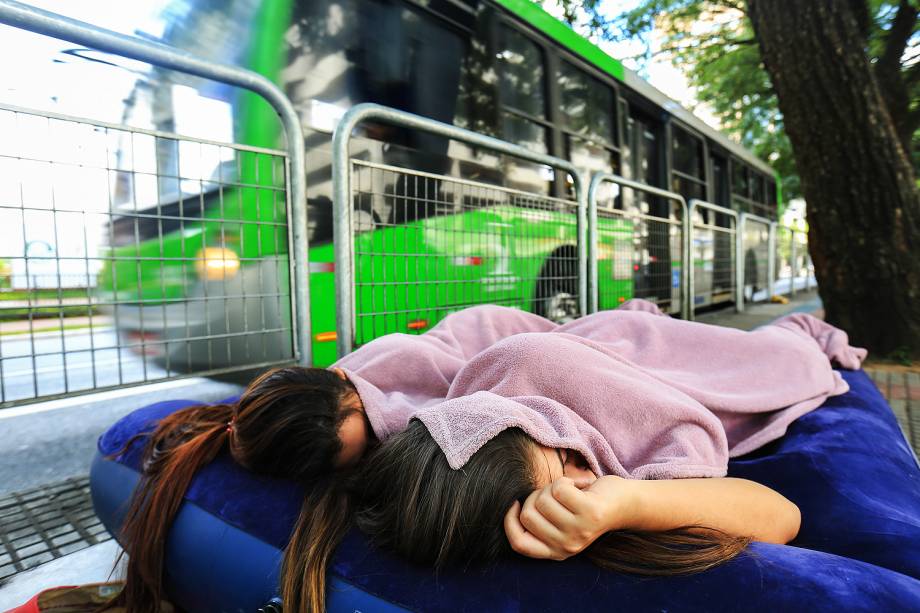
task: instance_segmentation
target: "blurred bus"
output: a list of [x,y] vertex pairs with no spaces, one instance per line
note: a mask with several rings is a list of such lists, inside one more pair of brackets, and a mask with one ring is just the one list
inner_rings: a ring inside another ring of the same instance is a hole
[[[317,366],[335,361],[334,267],[332,246],[331,133],[346,109],[360,102],[374,102],[450,123],[572,161],[583,170],[610,172],[741,211],[776,218],[777,188],[771,167],[694,116],[528,0],[178,0],[164,3],[162,41],[201,56],[254,69],[279,83],[297,108],[305,128],[313,355]],[[207,144],[215,140],[277,149],[282,139],[274,112],[253,94],[153,67],[126,100],[125,123],[201,138],[206,144],[162,139],[121,144],[113,205],[118,214],[108,227],[109,248],[99,279],[100,301],[113,303],[119,332],[151,357],[180,370],[283,358],[290,354],[290,305],[280,298],[289,284],[282,167],[272,156],[230,150]],[[572,197],[573,185],[564,173],[409,130],[369,124],[353,139],[352,158],[362,161],[355,174],[356,254],[389,248],[388,258],[358,258],[357,278],[391,281],[391,287],[356,288],[357,343],[391,332],[422,333],[452,310],[480,302],[507,304],[565,322],[577,313],[575,215],[554,205]],[[666,311],[678,313],[679,248],[667,224],[629,223],[613,216],[601,216],[599,250],[599,307],[612,308],[635,295],[654,300]],[[694,249],[697,306],[732,300],[732,242],[723,233],[699,231]],[[600,205],[674,221],[677,213],[662,199],[609,186]],[[725,216],[700,213],[702,222],[727,227]],[[154,171],[137,171],[142,157]]]

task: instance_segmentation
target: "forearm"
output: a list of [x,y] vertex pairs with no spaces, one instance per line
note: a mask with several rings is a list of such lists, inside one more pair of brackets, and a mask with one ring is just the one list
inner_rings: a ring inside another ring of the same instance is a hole
[[748,480],[732,478],[706,478],[701,479],[649,480],[623,480],[621,485],[627,490],[614,528],[650,531],[664,531],[687,526],[698,526],[717,529],[736,536],[748,536],[759,542],[785,543],[796,537],[800,524],[800,514],[797,506],[772,489]]

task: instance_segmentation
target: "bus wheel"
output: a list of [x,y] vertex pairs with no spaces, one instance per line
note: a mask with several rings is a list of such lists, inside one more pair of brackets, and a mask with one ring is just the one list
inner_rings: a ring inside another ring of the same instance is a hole
[[569,258],[563,259],[551,258],[545,264],[537,283],[534,304],[536,313],[556,323],[564,323],[576,319],[579,315],[579,303],[577,295],[577,270],[575,262]]

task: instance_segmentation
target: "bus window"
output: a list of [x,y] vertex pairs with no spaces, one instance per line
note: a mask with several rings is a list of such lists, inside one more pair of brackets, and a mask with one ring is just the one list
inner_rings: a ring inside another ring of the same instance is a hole
[[[501,134],[504,139],[539,153],[548,153],[548,123],[546,119],[546,94],[544,60],[543,51],[526,36],[504,25],[500,31],[500,46],[496,54],[500,65]],[[510,186],[547,192],[553,176],[539,166],[505,158],[503,163]]]
[[765,214],[765,202],[764,179],[761,174],[754,172],[751,178],[751,198],[754,202],[758,210],[758,214],[763,215]]
[[469,43],[466,55],[462,63],[457,105],[454,120],[454,125],[499,138],[497,98],[496,58],[489,40],[491,31],[491,23],[495,20],[494,10],[484,4],[480,9],[475,28]]
[[[688,201],[693,198],[706,200],[706,185],[703,159],[703,144],[701,140],[676,126],[672,126],[672,190],[682,195]],[[704,212],[704,217],[708,216]]]
[[674,126],[672,132],[673,158],[673,170],[688,176],[703,180],[705,176],[703,165],[703,150],[702,141],[686,132],[678,127]]
[[545,118],[545,93],[543,55],[538,46],[519,33],[505,26],[502,30],[503,45],[498,55],[502,59],[501,84],[501,99],[504,107],[535,118]]
[[728,180],[726,169],[726,161],[724,157],[717,155],[710,156],[711,161],[714,189],[714,203],[721,206],[730,207],[730,202]]
[[767,205],[769,212],[769,217],[775,217],[777,214],[778,205],[776,195],[776,182],[773,177],[769,177],[766,182],[767,192]]
[[753,212],[750,205],[748,168],[744,163],[732,157],[731,163],[732,171],[732,201],[734,208],[739,211],[744,212]]
[[445,27],[432,17],[403,3],[385,0],[300,0],[295,6],[292,26],[286,36],[289,47],[288,66],[284,74],[287,93],[301,110],[308,126],[328,130],[327,117],[335,106],[341,112],[359,102],[377,102],[452,124],[456,106],[461,64],[466,52],[466,43],[459,34]]
[[560,95],[562,125],[565,130],[572,134],[594,137],[610,145],[616,142],[614,114],[615,110],[613,91],[601,82],[589,76],[566,62],[562,62],[557,77]]
[[[616,147],[615,113],[616,109],[614,93],[612,89],[564,61],[560,65],[556,80],[560,99],[560,123],[565,136],[566,155],[571,162],[585,172],[619,173],[619,153]],[[619,189],[614,189],[612,184],[604,184],[598,197],[600,206],[615,206],[611,200],[619,196]]]

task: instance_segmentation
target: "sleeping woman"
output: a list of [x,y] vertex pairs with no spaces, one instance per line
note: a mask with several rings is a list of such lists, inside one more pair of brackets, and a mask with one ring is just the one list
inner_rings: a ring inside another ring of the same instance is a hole
[[488,306],[454,314],[422,337],[386,336],[345,358],[332,370],[284,368],[256,379],[236,404],[180,410],[162,421],[148,441],[146,473],[127,518],[122,540],[129,555],[128,580],[120,601],[132,610],[151,610],[161,593],[164,538],[195,470],[226,448],[241,465],[260,473],[298,480],[311,487],[286,553],[282,590],[287,610],[324,610],[325,564],[345,531],[355,524],[379,544],[417,561],[439,566],[485,562],[512,550],[532,557],[560,559],[582,552],[600,566],[627,572],[669,574],[701,571],[737,555],[751,539],[787,543],[799,529],[798,509],[775,491],[748,481],[724,478],[728,456],[746,453],[782,435],[789,422],[847,388],[828,360],[857,368],[865,352],[849,347],[845,333],[803,315],[748,333],[669,319],[648,303],[635,302],[626,309],[589,316],[561,327],[519,311]]

